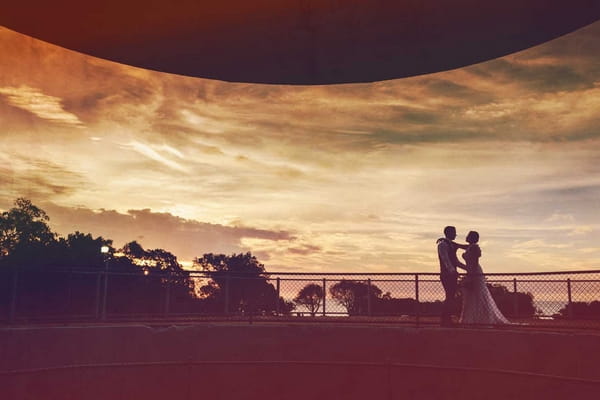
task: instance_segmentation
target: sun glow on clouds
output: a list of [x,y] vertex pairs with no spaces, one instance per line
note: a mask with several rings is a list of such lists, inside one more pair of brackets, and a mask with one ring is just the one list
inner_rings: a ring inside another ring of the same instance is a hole
[[[204,252],[252,252],[272,270],[343,271],[436,271],[435,243],[444,225],[456,224],[461,240],[471,228],[481,232],[485,270],[504,271],[590,267],[599,254],[593,235],[600,227],[600,130],[600,44],[600,23],[567,37],[502,59],[444,73],[372,84],[302,87],[232,84],[150,72],[87,57],[0,30],[0,113],[3,143],[0,154],[2,165],[0,208],[6,208],[17,195],[25,195],[45,206],[60,233],[82,230],[114,239],[117,245],[136,239],[148,248],[163,247],[187,262]],[[565,52],[565,41],[591,36],[578,53]],[[21,109],[38,116],[32,123]],[[17,65],[34,65],[24,73]],[[35,51],[14,52],[30,45]]]
[[5,95],[9,103],[15,107],[28,111],[41,118],[55,123],[69,125],[82,128],[83,124],[77,116],[64,110],[62,105],[61,99],[56,97],[50,96],[43,93],[40,90],[24,85],[17,87],[0,87],[0,95]]
[[179,159],[184,159],[184,155],[177,150],[167,145],[149,145],[134,141],[124,145],[137,152],[165,166],[181,172],[187,172],[187,169],[179,163],[169,158],[169,156],[178,158]]

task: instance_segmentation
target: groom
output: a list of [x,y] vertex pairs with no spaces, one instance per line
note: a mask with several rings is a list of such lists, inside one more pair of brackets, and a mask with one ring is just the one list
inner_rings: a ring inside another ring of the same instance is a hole
[[456,267],[466,269],[465,265],[459,261],[456,253],[459,248],[466,250],[467,246],[453,242],[456,237],[456,228],[453,226],[445,226],[444,231],[445,237],[437,240],[438,257],[440,262],[440,277],[445,293],[445,298],[442,309],[441,322],[442,326],[452,326],[451,315],[457,289],[458,273]]

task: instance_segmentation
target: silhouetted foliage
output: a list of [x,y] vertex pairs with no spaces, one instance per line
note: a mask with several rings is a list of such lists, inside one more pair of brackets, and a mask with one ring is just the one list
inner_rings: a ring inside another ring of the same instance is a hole
[[531,317],[535,315],[536,311],[533,300],[533,295],[529,293],[517,292],[509,291],[507,287],[499,284],[486,284],[496,304],[501,312],[508,317]]
[[200,295],[215,312],[223,312],[227,307],[227,313],[275,314],[278,308],[280,313],[289,314],[295,307],[293,303],[289,302],[278,296],[275,287],[267,281],[269,277],[264,267],[250,252],[230,255],[208,253],[194,260],[195,264],[205,271],[212,272],[210,281],[199,289]]
[[60,238],[59,242],[61,249],[61,254],[53,264],[60,267],[67,268],[93,268],[95,269],[104,268],[107,255],[106,256],[99,251],[102,246],[109,246],[109,254],[113,252],[112,247],[112,241],[99,237],[95,238],[90,234],[85,234],[77,231],[74,233],[68,234],[67,238]]
[[[44,211],[25,199],[18,198],[11,209],[2,213],[0,217],[0,264],[2,284],[7,293],[17,286],[19,295],[16,306],[22,314],[42,316],[48,314],[57,314],[69,312],[75,314],[92,312],[93,308],[96,279],[89,275],[85,276],[72,273],[73,268],[93,268],[103,265],[99,247],[111,243],[101,238],[94,239],[89,235],[84,235],[78,232],[71,234],[66,238],[59,238],[50,229],[48,224],[49,218]],[[10,296],[0,296],[0,306],[3,310],[2,315],[6,312]],[[89,247],[95,247],[90,254]]]
[[[395,298],[388,292],[382,295],[382,291],[375,285],[366,281],[346,280],[342,280],[330,287],[330,293],[332,297],[336,302],[344,307],[350,316],[363,315],[369,315],[369,293],[370,295],[370,314],[376,316],[414,316],[417,312],[421,315],[428,315],[432,316],[441,314],[442,305],[442,301],[426,302],[418,302],[412,298]],[[460,296],[456,302],[456,313],[460,313]]]
[[563,318],[586,319],[600,319],[600,301],[595,300],[591,302],[573,302],[564,306],[554,317],[559,319]]
[[[443,302],[439,301],[427,302],[418,302],[413,298],[396,298],[392,297],[391,293],[387,292],[380,297],[375,299],[372,306],[372,315],[389,316],[414,316],[418,314],[424,316],[437,316],[441,314]],[[454,313],[460,313],[460,298],[458,296]]]
[[415,315],[417,302],[412,298],[393,298],[389,292],[388,292],[379,298],[376,298],[372,306],[373,310],[373,315],[397,316],[404,315]]
[[45,212],[34,205],[29,200],[22,198],[17,198],[14,203],[15,207],[0,214],[0,257],[15,256],[32,247],[42,247],[50,245],[55,239],[56,234],[52,233],[47,223],[49,218]]
[[382,291],[375,285],[364,281],[348,280],[344,279],[331,286],[329,290],[332,297],[337,303],[344,307],[350,316],[359,315],[367,315],[368,313],[369,297],[371,302],[372,307],[376,300],[381,297]]
[[[126,273],[109,277],[113,284],[109,284],[109,297],[113,303],[108,311],[117,313],[125,310],[132,312],[161,313],[166,311],[167,301],[172,312],[191,312],[197,302],[194,293],[194,285],[187,272],[181,266],[174,255],[166,250],[160,249],[145,250],[138,242],[134,241],[125,244],[121,250],[122,256],[108,259],[110,270],[122,271]],[[124,297],[121,293],[128,293]]]
[[[162,249],[145,250],[135,242],[126,245],[122,256],[115,256],[112,241],[79,232],[72,233],[66,237],[59,237],[50,230],[46,213],[26,199],[17,199],[14,207],[0,215],[0,305],[0,318],[7,315],[11,292],[16,283],[18,290],[17,307],[19,315],[38,318],[64,314],[90,316],[97,314],[101,289],[106,285],[108,312],[116,314],[163,312],[168,299],[173,308],[191,309],[197,301],[193,291],[193,284],[186,271],[182,269],[174,255]],[[99,249],[103,246],[109,246],[109,254],[102,254]],[[105,283],[104,269],[110,270],[111,274]]]
[[[425,316],[440,316],[443,308],[443,302],[438,300],[431,302],[419,302],[419,314]],[[457,297],[457,300],[454,305],[454,308],[452,312],[453,315],[460,315],[460,303],[461,299]]]
[[324,295],[323,287],[321,285],[313,284],[308,284],[303,287],[293,301],[295,303],[304,307],[308,310],[313,318],[320,307],[323,301]]
[[176,271],[181,270],[181,266],[178,262],[176,256],[166,250],[160,249],[146,250],[135,240],[124,245],[121,250],[124,255],[137,263],[139,265],[147,268],[165,271]]

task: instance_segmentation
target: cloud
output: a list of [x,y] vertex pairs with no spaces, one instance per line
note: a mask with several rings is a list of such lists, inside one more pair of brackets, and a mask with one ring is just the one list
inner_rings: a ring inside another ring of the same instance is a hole
[[557,213],[553,213],[553,214],[545,220],[548,222],[573,222],[575,217],[571,214]]
[[470,106],[461,111],[461,118],[454,119],[453,123],[461,123],[476,129],[480,132],[482,137],[490,137],[507,141],[561,142],[566,140],[575,141],[582,141],[599,137],[600,133],[596,128],[600,122],[600,118],[595,111],[600,105],[600,87],[595,86],[588,89],[573,92],[541,93],[516,93],[512,95],[491,103]]
[[522,249],[526,250],[535,249],[562,249],[571,247],[571,244],[559,243],[549,243],[543,240],[539,239],[530,240],[518,243],[513,246],[513,249]]
[[68,125],[82,128],[83,124],[75,114],[65,111],[62,105],[62,100],[57,97],[47,95],[43,93],[38,89],[23,85],[18,87],[0,87],[0,94],[5,96],[9,103],[13,106],[30,112],[40,118],[59,124]]
[[49,203],[42,205],[49,215],[52,228],[63,235],[76,231],[99,235],[113,240],[117,247],[136,239],[146,248],[162,248],[172,252],[182,260],[187,261],[208,252],[229,254],[236,252],[242,252],[252,250],[242,245],[242,240],[247,238],[271,242],[289,242],[294,240],[294,236],[288,231],[263,229],[245,226],[230,226],[202,222],[178,217],[169,213],[154,212],[148,209],[136,210],[130,210],[125,213],[121,213],[114,210],[93,210],[81,207],[64,207]]
[[543,183],[536,187],[549,198],[554,199],[560,198],[567,199],[578,199],[581,201],[588,199],[593,200],[597,200],[598,196],[600,193],[600,182],[587,181],[575,182],[570,182],[563,180],[563,181]]
[[576,226],[572,231],[567,234],[567,236],[579,236],[588,234],[594,231],[594,227],[587,225],[583,225],[585,226]]
[[589,88],[593,86],[593,82],[588,77],[581,74],[574,68],[567,64],[557,64],[555,59],[553,64],[545,64],[533,62],[530,59],[526,62],[513,58],[504,58],[485,63],[480,66],[470,68],[470,72],[495,81],[502,81],[520,85],[532,91],[541,92],[571,91]]
[[136,141],[131,142],[124,145],[124,146],[129,148],[146,157],[172,169],[182,172],[187,172],[187,168],[186,168],[178,162],[172,159],[173,156],[179,159],[183,159],[184,155],[176,149],[167,145],[158,145],[146,144]]
[[292,247],[288,248],[288,252],[293,254],[306,255],[317,252],[321,251],[323,249],[319,246],[312,245],[306,244],[303,245],[299,247]]
[[444,74],[439,74],[437,78],[426,78],[421,81],[429,91],[431,96],[436,97],[440,96],[453,99],[479,103],[492,101],[494,97],[493,93],[491,93],[470,87],[466,84],[459,80],[453,81],[451,75],[444,79]]
[[0,198],[5,202],[10,202],[17,197],[25,197],[33,199],[53,199],[70,195],[88,187],[87,181],[82,174],[75,172],[56,162],[43,158],[39,155],[27,155],[11,153],[12,152],[0,150],[0,162],[3,166],[0,170],[0,184],[2,188]]

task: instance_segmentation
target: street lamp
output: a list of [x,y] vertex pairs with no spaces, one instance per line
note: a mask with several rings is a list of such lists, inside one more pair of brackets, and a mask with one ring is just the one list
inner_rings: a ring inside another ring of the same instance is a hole
[[104,281],[103,293],[101,310],[101,314],[100,316],[102,320],[106,320],[106,309],[107,297],[108,275],[108,267],[109,257],[108,259],[110,249],[109,246],[103,245],[100,249],[100,251],[104,257],[105,266]]
[[109,259],[108,258],[110,249],[109,246],[105,245],[103,245],[102,247],[101,245],[100,251],[104,258],[105,266],[105,271],[109,270],[108,269],[108,263]]

